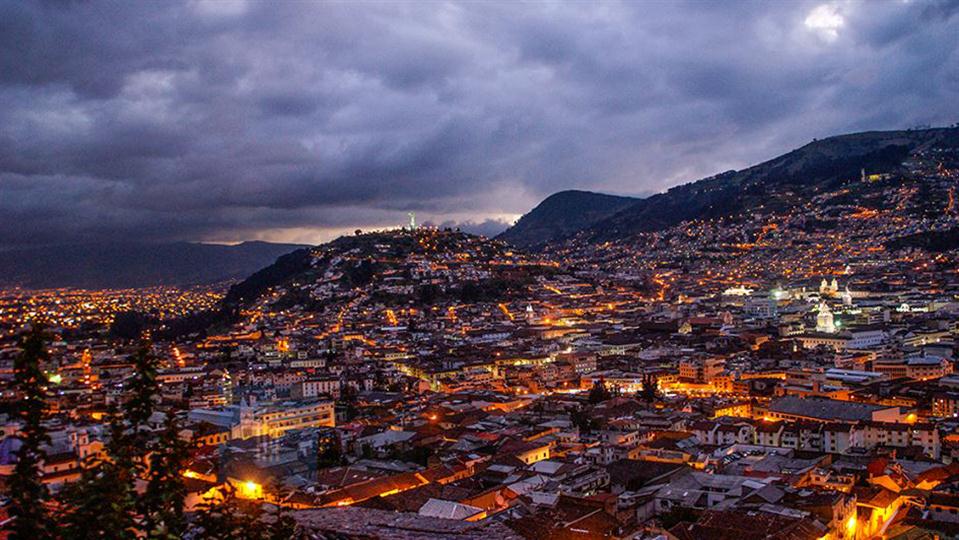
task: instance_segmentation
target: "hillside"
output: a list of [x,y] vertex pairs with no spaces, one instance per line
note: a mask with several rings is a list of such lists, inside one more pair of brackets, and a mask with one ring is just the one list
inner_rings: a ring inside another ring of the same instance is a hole
[[[900,173],[904,171],[903,162],[934,148],[959,146],[959,128],[938,128],[922,130],[871,132],[842,135],[814,141],[796,150],[741,171],[728,171],[715,176],[672,188],[665,192],[635,202],[604,218],[581,220],[587,224],[574,231],[572,226],[551,237],[540,231],[538,237],[546,240],[526,245],[541,245],[543,241],[574,234],[584,240],[595,243],[628,239],[639,233],[659,231],[686,221],[731,216],[745,216],[760,208],[764,211],[782,211],[795,208],[819,193],[837,189],[850,182],[857,182],[863,169],[867,174]],[[530,219],[528,223],[519,222],[499,237],[507,240],[525,237],[524,230],[550,229],[549,220]],[[579,216],[571,215],[566,219],[569,224],[580,222]],[[534,217],[536,210],[527,215]]]
[[[547,246],[546,253],[566,261],[629,276],[652,276],[651,281],[674,291],[723,290],[745,284],[754,288],[797,279],[815,287],[822,276],[854,276],[872,271],[896,279],[908,264],[909,273],[948,268],[954,256],[959,225],[959,146],[955,129],[848,137],[818,142],[751,169],[684,186],[638,204],[566,240]],[[871,279],[852,283],[853,288],[882,289],[884,282]],[[861,163],[866,170],[865,179],[854,167]]]
[[169,324],[166,329],[173,335],[198,332],[212,328],[221,329],[233,324],[260,325],[273,318],[288,320],[292,317],[308,321],[321,321],[339,327],[336,321],[345,321],[347,312],[359,313],[385,309],[427,311],[445,303],[499,303],[515,298],[527,298],[537,276],[550,275],[558,271],[555,264],[520,253],[504,242],[459,232],[423,228],[415,231],[400,230],[345,236],[323,245],[291,252],[231,287],[223,301],[215,308]]
[[[231,288],[224,301],[232,307],[245,306],[264,301],[273,308],[297,305],[309,308],[324,305],[330,300],[367,291],[381,302],[389,304],[427,304],[437,295],[472,295],[476,292],[466,286],[482,289],[488,284],[495,289],[493,296],[509,294],[509,286],[505,282],[515,277],[515,267],[534,268],[535,264],[522,253],[514,252],[506,243],[459,232],[420,229],[413,233],[401,230],[341,237],[327,244],[290,253]],[[418,285],[399,286],[403,283],[414,283]]]
[[183,285],[202,284],[245,277],[254,271],[271,263],[279,256],[301,247],[297,245],[260,242],[247,242],[232,246],[180,242],[157,244],[127,242],[107,244],[87,244],[17,249],[0,252],[0,285],[33,288],[47,288],[70,287],[92,289],[115,288],[135,288],[162,285]]
[[584,229],[640,201],[638,198],[616,196],[584,191],[570,190],[556,193],[545,199],[536,207],[524,216],[512,227],[500,234],[497,238],[521,247],[535,247],[557,240]]

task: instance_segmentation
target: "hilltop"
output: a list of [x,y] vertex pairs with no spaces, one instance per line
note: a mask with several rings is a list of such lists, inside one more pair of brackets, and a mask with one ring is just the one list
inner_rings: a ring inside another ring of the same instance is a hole
[[549,242],[561,239],[595,224],[640,201],[638,198],[617,196],[578,190],[569,190],[556,193],[548,197],[532,210],[521,218],[516,224],[497,236],[497,238],[521,247],[539,247]]
[[[665,192],[625,205],[604,218],[594,219],[609,211],[609,207],[601,203],[594,209],[584,210],[573,207],[565,218],[567,223],[584,223],[576,231],[555,229],[555,214],[538,211],[539,207],[524,216],[515,226],[501,234],[500,238],[522,245],[542,245],[543,231],[553,227],[556,233],[549,240],[575,235],[593,243],[628,239],[639,233],[660,231],[686,221],[745,215],[760,209],[764,211],[783,211],[799,206],[819,193],[835,190],[850,182],[857,182],[863,169],[870,175],[898,174],[904,171],[903,163],[913,156],[939,147],[952,148],[959,146],[959,128],[937,128],[920,130],[855,133],[816,140],[796,150],[740,171],[729,171],[673,188]],[[580,205],[586,209],[591,201],[602,201],[594,197]],[[539,205],[544,206],[551,197]]]
[[440,295],[462,295],[466,297],[499,296],[510,292],[511,280],[517,277],[516,268],[525,267],[532,269],[552,267],[549,263],[541,262],[515,250],[504,242],[458,232],[424,228],[413,231],[398,230],[341,237],[324,245],[291,253],[232,287],[225,298],[227,304],[246,305],[260,301],[270,292],[269,303],[272,308],[295,306],[316,308],[343,295],[353,295],[358,291],[368,291],[386,304],[427,304]]
[[346,310],[360,310],[373,305],[401,309],[427,309],[444,302],[500,302],[527,296],[536,276],[550,275],[559,271],[555,263],[518,251],[505,242],[453,231],[422,228],[414,231],[398,230],[344,236],[323,245],[300,249],[285,255],[231,287],[218,308],[172,325],[175,333],[191,332],[215,326],[256,321],[266,317],[310,314],[321,320],[343,320]]

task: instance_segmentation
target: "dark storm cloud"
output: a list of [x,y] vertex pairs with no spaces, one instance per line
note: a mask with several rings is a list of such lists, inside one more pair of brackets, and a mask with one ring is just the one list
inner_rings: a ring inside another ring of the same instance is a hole
[[491,235],[553,191],[572,188],[640,194],[765,159],[821,136],[863,129],[887,129],[955,122],[959,88],[959,13],[956,2],[606,3],[283,3],[189,0],[181,2],[0,2],[0,245],[123,238],[236,240],[258,238],[316,241],[353,228],[387,227],[404,222],[409,210],[430,221]]

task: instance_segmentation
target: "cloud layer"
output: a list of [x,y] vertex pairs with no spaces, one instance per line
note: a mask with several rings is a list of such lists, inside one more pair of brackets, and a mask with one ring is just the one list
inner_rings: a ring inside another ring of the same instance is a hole
[[253,238],[317,242],[343,231],[405,223],[408,210],[433,223],[461,223],[490,233],[554,191],[575,188],[626,194],[645,193],[768,158],[816,138],[849,131],[947,124],[959,120],[959,2],[599,3],[325,3],[212,0],[176,2],[0,2],[0,245],[119,239],[234,241]]

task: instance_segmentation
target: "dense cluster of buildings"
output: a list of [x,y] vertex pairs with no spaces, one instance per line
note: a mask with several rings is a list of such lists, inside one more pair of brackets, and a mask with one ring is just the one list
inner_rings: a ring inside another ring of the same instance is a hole
[[224,297],[221,289],[214,286],[198,286],[189,288],[169,287],[156,287],[144,289],[112,289],[104,290],[58,289],[36,290],[16,288],[0,289],[0,336],[7,338],[14,336],[26,325],[36,320],[53,320],[66,331],[97,328],[110,324],[119,313],[138,312],[160,320],[170,320],[212,307]]
[[[959,376],[954,374],[959,297],[955,252],[895,244],[892,239],[959,224],[951,198],[923,197],[928,190],[952,192],[955,174],[930,170],[920,159],[910,182],[864,176],[860,185],[839,188],[789,212],[690,223],[636,240],[646,246],[589,246],[573,241],[547,258],[520,254],[504,244],[449,231],[419,229],[357,235],[314,249],[310,269],[271,287],[243,307],[239,320],[223,331],[154,342],[166,410],[181,410],[196,447],[185,475],[194,502],[228,482],[245,496],[295,509],[296,521],[319,538],[505,538],[836,539],[953,537],[959,533]],[[101,451],[107,434],[100,421],[107,407],[123,397],[123,383],[131,374],[130,347],[91,333],[53,342],[48,372],[51,440],[44,480],[55,489],[78,477],[85,457]],[[17,424],[6,416],[0,451],[0,475],[14,464]],[[9,381],[17,348],[7,337],[0,350],[0,374]],[[4,385],[4,399],[17,397]]]

